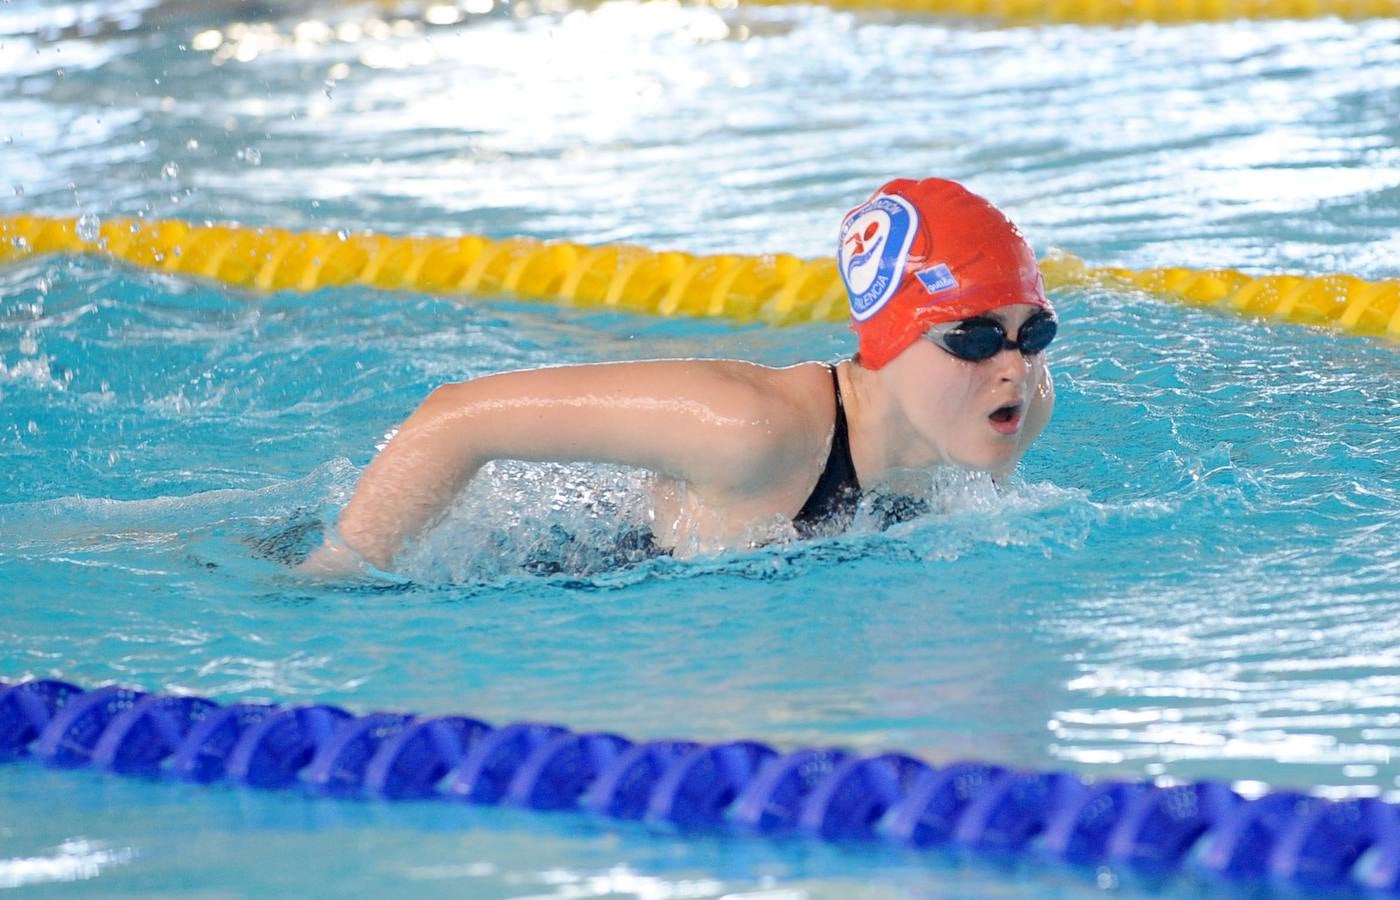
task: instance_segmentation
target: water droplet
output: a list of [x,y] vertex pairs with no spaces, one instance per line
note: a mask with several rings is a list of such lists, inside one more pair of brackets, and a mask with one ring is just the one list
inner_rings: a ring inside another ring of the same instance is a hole
[[27,432],[31,435],[38,435],[39,431],[39,427],[34,420],[29,420],[27,424]]
[[12,239],[12,246],[19,251],[25,251],[29,249],[29,242],[22,236],[18,236]]
[[178,164],[173,161],[165,163],[161,171],[161,176],[163,180],[170,181],[178,178],[180,172]]
[[78,238],[86,243],[95,243],[101,236],[101,222],[97,215],[89,212],[81,215],[77,220],[75,229]]
[[341,241],[347,241],[349,236],[349,232],[345,229],[341,229],[336,232],[337,238]]
[[200,145],[197,139],[192,138],[187,141],[185,146],[187,150],[192,151],[198,150]]
[[13,192],[16,197],[20,197],[24,196],[24,186],[16,184],[13,188]]
[[251,166],[258,166],[261,162],[261,154],[259,149],[253,146],[249,146],[239,152],[239,158]]
[[19,349],[21,353],[27,356],[32,356],[36,354],[38,349],[37,341],[32,334],[23,334],[19,343]]
[[333,91],[335,84],[335,82],[331,80],[327,80],[323,82],[323,92],[328,99],[333,99]]

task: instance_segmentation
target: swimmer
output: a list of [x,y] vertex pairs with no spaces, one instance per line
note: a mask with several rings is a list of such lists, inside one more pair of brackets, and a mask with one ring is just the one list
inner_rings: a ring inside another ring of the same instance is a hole
[[1058,328],[1033,252],[1017,228],[991,203],[949,180],[891,180],[843,218],[836,254],[859,344],[856,357],[836,364],[809,362],[781,368],[728,360],[665,360],[577,365],[500,373],[438,387],[422,402],[365,470],[334,530],[301,568],[324,576],[358,571],[365,562],[388,571],[408,541],[431,527],[475,474],[491,460],[590,462],[636,467],[653,472],[653,539],[660,550],[682,553],[749,545],[771,539],[776,526],[798,535],[852,514],[857,496],[905,470],[955,466],[1005,479],[1051,417],[1055,394],[1044,352]]

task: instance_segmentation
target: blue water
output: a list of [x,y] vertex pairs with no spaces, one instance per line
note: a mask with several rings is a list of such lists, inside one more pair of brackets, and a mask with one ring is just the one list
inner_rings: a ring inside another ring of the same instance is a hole
[[[894,529],[689,560],[618,564],[611,540],[644,513],[636,472],[498,464],[410,555],[403,584],[311,585],[283,566],[339,508],[383,435],[438,383],[533,364],[669,356],[728,356],[779,364],[850,353],[850,333],[834,325],[775,330],[359,289],[258,297],[93,259],[43,258],[0,270],[0,677],[48,676],[257,699],[549,720],[639,737],[758,738],[784,748],[825,743],[1124,777],[1219,777],[1354,796],[1400,788],[1400,352],[1394,344],[1262,323],[1101,289],[1058,294],[1057,416],[1003,496],[980,480],[941,474],[924,486],[934,511]],[[394,232],[522,234],[708,250],[828,253],[838,217],[889,174],[959,176],[1004,204],[1042,250],[1058,245],[1096,263],[1213,265],[1400,275],[1400,23],[1291,22],[1113,29],[993,27],[798,7],[742,11],[622,3],[552,12],[473,13],[457,24],[374,24],[364,9],[272,7],[243,29],[183,5],[0,4],[0,213],[126,214]],[[426,896],[1072,896],[1157,889],[1118,874],[888,850],[675,836],[579,819],[436,805],[381,806],[123,780],[23,765],[0,766],[0,882],[99,895],[414,893]],[[1164,892],[1188,897],[1228,888],[1180,879]]]

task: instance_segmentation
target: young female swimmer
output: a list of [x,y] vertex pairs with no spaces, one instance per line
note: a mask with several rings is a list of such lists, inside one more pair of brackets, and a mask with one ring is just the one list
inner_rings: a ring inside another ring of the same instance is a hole
[[850,521],[858,495],[898,470],[953,465],[1005,478],[1050,419],[1055,394],[1043,352],[1057,331],[1033,252],[1018,229],[989,202],[951,181],[897,179],[885,185],[843,219],[837,256],[860,349],[855,358],[833,366],[811,362],[778,369],[734,360],[673,360],[594,364],[509,372],[441,386],[431,393],[368,466],[330,536],[302,566],[311,574],[353,573],[365,562],[389,570],[405,542],[430,527],[488,460],[589,461],[645,468],[655,473],[653,539],[662,551],[747,545],[786,521],[801,535]]

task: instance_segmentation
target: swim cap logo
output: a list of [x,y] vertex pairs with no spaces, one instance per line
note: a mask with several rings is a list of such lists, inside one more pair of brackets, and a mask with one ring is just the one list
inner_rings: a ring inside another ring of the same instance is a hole
[[947,264],[941,263],[916,273],[915,276],[929,294],[936,294],[956,288],[958,283]]
[[839,270],[848,292],[853,318],[861,323],[874,316],[892,297],[901,283],[908,251],[918,227],[918,214],[911,204],[899,196],[880,195],[850,212],[842,224],[837,257]]

